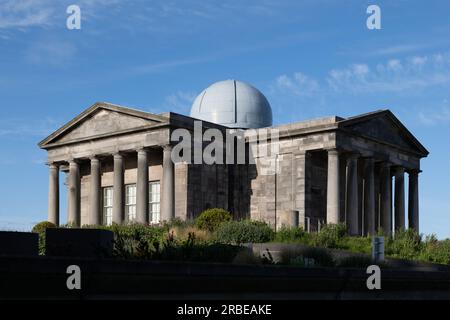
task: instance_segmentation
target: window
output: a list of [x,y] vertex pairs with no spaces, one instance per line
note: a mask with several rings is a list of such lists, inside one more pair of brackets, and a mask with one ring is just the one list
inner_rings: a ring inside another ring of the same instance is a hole
[[103,189],[103,223],[107,225],[111,225],[112,224],[113,210],[113,188],[111,187],[106,187],[104,188]]
[[160,182],[158,181],[154,181],[149,183],[149,220],[151,224],[155,224],[160,222]]
[[125,214],[127,218],[128,221],[134,221],[136,218],[136,184],[125,185]]

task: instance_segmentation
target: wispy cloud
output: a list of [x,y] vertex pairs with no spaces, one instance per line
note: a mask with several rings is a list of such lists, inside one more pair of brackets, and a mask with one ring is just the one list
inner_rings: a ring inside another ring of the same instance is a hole
[[427,126],[432,126],[449,124],[450,122],[450,107],[446,106],[442,106],[439,110],[433,111],[434,108],[427,108],[427,111],[422,111],[418,113],[418,119],[420,123],[421,124]]
[[82,9],[82,19],[89,19],[98,16],[98,12],[105,7],[119,4],[119,0],[79,0],[75,1],[69,0],[62,0],[58,1],[50,0],[0,0],[0,30],[12,30],[17,29],[22,31],[33,27],[51,27],[57,25],[63,17],[67,16],[66,7],[72,4],[78,4]]
[[382,48],[375,50],[370,53],[373,55],[392,55],[409,53],[417,51],[428,47],[427,45],[421,44],[397,44],[399,45],[395,45]]
[[281,75],[275,80],[275,84],[278,89],[283,92],[288,92],[298,96],[310,96],[316,94],[320,89],[318,81],[309,77],[304,74],[300,72],[295,72],[292,76],[286,75]]
[[43,120],[39,120],[21,119],[16,118],[6,119],[4,118],[0,120],[0,138],[8,136],[9,139],[11,136],[19,137],[26,136],[43,137],[50,134],[58,125],[60,122],[50,118],[47,118]]
[[51,24],[51,18],[54,13],[54,8],[49,0],[0,0],[0,29],[20,28],[20,29],[37,26],[47,26]]
[[368,93],[391,92],[397,93],[406,92],[413,90],[420,90],[428,87],[437,86],[444,86],[450,84],[450,53],[423,56],[414,56],[403,59],[392,59],[376,65],[372,66],[365,64],[354,64],[347,67],[330,70],[326,80],[331,88],[337,92],[341,91],[354,94],[363,93]]

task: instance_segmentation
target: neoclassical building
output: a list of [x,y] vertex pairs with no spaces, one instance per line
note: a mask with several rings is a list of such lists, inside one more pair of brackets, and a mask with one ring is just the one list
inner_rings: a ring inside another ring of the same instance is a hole
[[[312,120],[272,126],[272,111],[266,98],[257,89],[241,81],[227,80],[213,84],[202,92],[193,103],[190,116],[173,113],[153,114],[107,103],[96,103],[42,141],[38,146],[48,151],[49,183],[49,221],[59,224],[60,209],[60,172],[65,173],[68,197],[68,222],[76,226],[132,222],[145,223],[157,223],[175,218],[192,219],[206,208],[217,207],[229,210],[235,219],[251,219],[265,221],[276,228],[286,225],[299,225],[310,231],[318,230],[325,223],[345,223],[351,235],[371,235],[381,228],[388,233],[407,227],[419,230],[419,186],[420,160],[428,155],[428,151],[389,110],[382,110],[347,118],[335,116]],[[178,141],[171,141],[172,132],[181,128],[192,132],[200,119],[203,130],[214,129],[224,132],[231,128],[242,130],[247,138],[259,139],[272,129],[278,131],[278,141],[264,140],[266,147],[276,142],[278,147],[266,155],[247,155],[245,164],[195,164],[182,161],[174,163],[170,155]],[[248,158],[269,157],[275,164],[275,170],[263,170],[257,158],[252,164]],[[409,194],[405,200],[406,186]]]

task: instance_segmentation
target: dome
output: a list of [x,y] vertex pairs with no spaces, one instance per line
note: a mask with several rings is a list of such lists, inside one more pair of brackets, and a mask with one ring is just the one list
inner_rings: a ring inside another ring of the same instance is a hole
[[190,116],[202,120],[234,128],[244,128],[242,129],[267,127],[272,125],[272,111],[270,105],[265,97],[259,90],[248,84],[240,81],[232,80],[226,80],[214,83],[199,94],[192,105]]

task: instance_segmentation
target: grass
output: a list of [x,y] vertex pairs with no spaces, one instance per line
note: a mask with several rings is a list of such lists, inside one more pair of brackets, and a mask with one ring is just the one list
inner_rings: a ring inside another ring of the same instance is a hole
[[[323,265],[328,265],[332,264],[323,252],[322,248],[347,250],[357,253],[371,254],[371,237],[353,237],[347,236],[345,226],[341,225],[326,225],[317,233],[308,233],[300,228],[283,228],[275,233],[268,232],[268,227],[259,222],[240,221],[224,222],[223,228],[219,226],[215,232],[199,228],[194,221],[182,221],[177,219],[169,223],[148,226],[136,224],[104,226],[83,226],[87,228],[98,228],[110,230],[114,233],[115,240],[114,249],[115,256],[122,258],[162,259],[177,259],[189,261],[248,261],[252,263],[270,263],[270,256],[262,261],[252,258],[246,253],[242,253],[238,256],[239,243],[246,242],[249,233],[251,242],[274,242],[303,244],[315,248],[301,254],[291,253],[284,259],[284,263],[299,265],[308,265],[308,259],[313,257]],[[439,242],[434,235],[424,237],[412,230],[398,232],[392,237],[385,237],[385,255],[388,257],[450,265],[450,238]],[[356,265],[366,263],[364,258],[355,257],[341,263]],[[41,233],[45,231],[39,229],[35,232]],[[241,241],[242,235],[246,235],[245,239]],[[45,248],[41,248],[41,253],[45,252]]]

